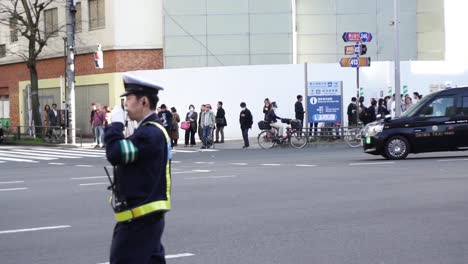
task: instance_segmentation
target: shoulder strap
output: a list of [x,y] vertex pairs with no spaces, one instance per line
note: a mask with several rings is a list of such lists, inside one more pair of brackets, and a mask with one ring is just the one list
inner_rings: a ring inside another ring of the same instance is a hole
[[144,125],[149,124],[153,125],[157,127],[162,131],[165,136],[167,147],[168,145],[167,151],[168,149],[168,160],[172,160],[171,149],[172,149],[171,145],[171,141],[166,129],[160,124],[158,122],[152,121],[147,121],[149,122],[145,122]]

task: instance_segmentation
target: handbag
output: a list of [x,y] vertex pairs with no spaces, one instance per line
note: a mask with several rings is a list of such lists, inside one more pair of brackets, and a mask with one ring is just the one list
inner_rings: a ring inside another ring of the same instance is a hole
[[184,122],[181,122],[181,128],[184,130],[189,130],[190,128],[190,122],[186,121],[182,121]]

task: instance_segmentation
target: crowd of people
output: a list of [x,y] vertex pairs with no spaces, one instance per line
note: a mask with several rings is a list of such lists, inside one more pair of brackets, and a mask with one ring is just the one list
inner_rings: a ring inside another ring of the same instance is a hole
[[[198,112],[193,104],[189,105],[188,110],[182,119],[175,107],[168,108],[165,104],[161,104],[156,110],[158,116],[162,125],[166,130],[171,140],[172,147],[178,147],[180,137],[179,130],[185,130],[183,147],[195,147],[197,144],[196,136],[198,136],[202,149],[209,148],[208,140],[212,140],[216,143],[221,144],[225,142],[224,129],[227,125],[226,113],[223,107],[223,101],[218,101],[216,112],[212,109],[211,104],[202,104]],[[395,95],[378,99],[372,98],[369,105],[366,106],[364,97],[357,98],[353,97],[347,108],[348,126],[357,126],[359,122],[367,124],[376,120],[378,116],[395,115]],[[105,127],[111,122],[110,117],[110,110],[108,106],[101,107],[100,103],[92,103],[92,108],[90,118],[90,122],[93,134],[95,144],[95,148],[104,148],[103,136]],[[280,136],[284,137],[288,124],[281,122],[281,117],[277,115],[278,102],[271,102],[269,98],[265,98],[263,109],[263,120],[269,122],[271,126],[277,129]],[[249,137],[248,133],[253,124],[253,117],[251,112],[247,107],[245,101],[240,104],[241,110],[239,117],[239,124],[244,143],[242,148],[246,148],[250,147]],[[419,93],[415,92],[411,97],[408,95],[402,95],[401,111],[405,112],[415,103],[423,97]],[[295,115],[295,119],[300,121],[304,126],[305,110],[303,104],[303,95],[297,95],[297,100],[294,105]],[[56,118],[54,118],[56,106],[54,103],[52,110],[47,104],[44,111],[44,123],[52,126],[56,125]],[[318,131],[319,123],[310,122],[310,136],[318,135]],[[327,124],[326,127],[341,127],[341,124]],[[138,124],[133,124],[134,128]]]
[[[388,96],[379,99],[373,98],[371,100],[370,105],[366,106],[364,97],[359,97],[359,99],[352,97],[351,101],[348,106],[347,110],[348,122],[348,126],[354,126],[358,125],[358,121],[362,122],[365,125],[372,122],[376,121],[378,116],[382,118],[389,115],[393,118],[395,117],[396,109],[396,96],[394,93],[392,97]],[[419,101],[423,97],[418,92],[414,92],[411,96],[408,94],[400,96],[401,104],[401,113],[405,112],[414,104]],[[356,103],[357,99],[359,101]]]

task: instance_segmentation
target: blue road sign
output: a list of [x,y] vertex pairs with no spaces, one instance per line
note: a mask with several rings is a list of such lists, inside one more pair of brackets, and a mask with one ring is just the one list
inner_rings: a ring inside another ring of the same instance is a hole
[[331,123],[342,122],[342,82],[332,81],[334,82],[308,82],[308,99],[307,103],[308,111],[308,120],[310,123],[321,122],[329,122]]

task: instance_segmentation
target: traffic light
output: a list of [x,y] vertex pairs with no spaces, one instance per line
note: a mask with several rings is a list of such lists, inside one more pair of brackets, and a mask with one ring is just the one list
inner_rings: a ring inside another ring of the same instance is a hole
[[360,51],[359,55],[365,55],[367,52],[367,46],[364,44],[360,44]]
[[102,69],[104,68],[103,53],[101,49],[101,45],[98,46],[98,51],[94,52],[94,56],[95,66],[97,69]]

